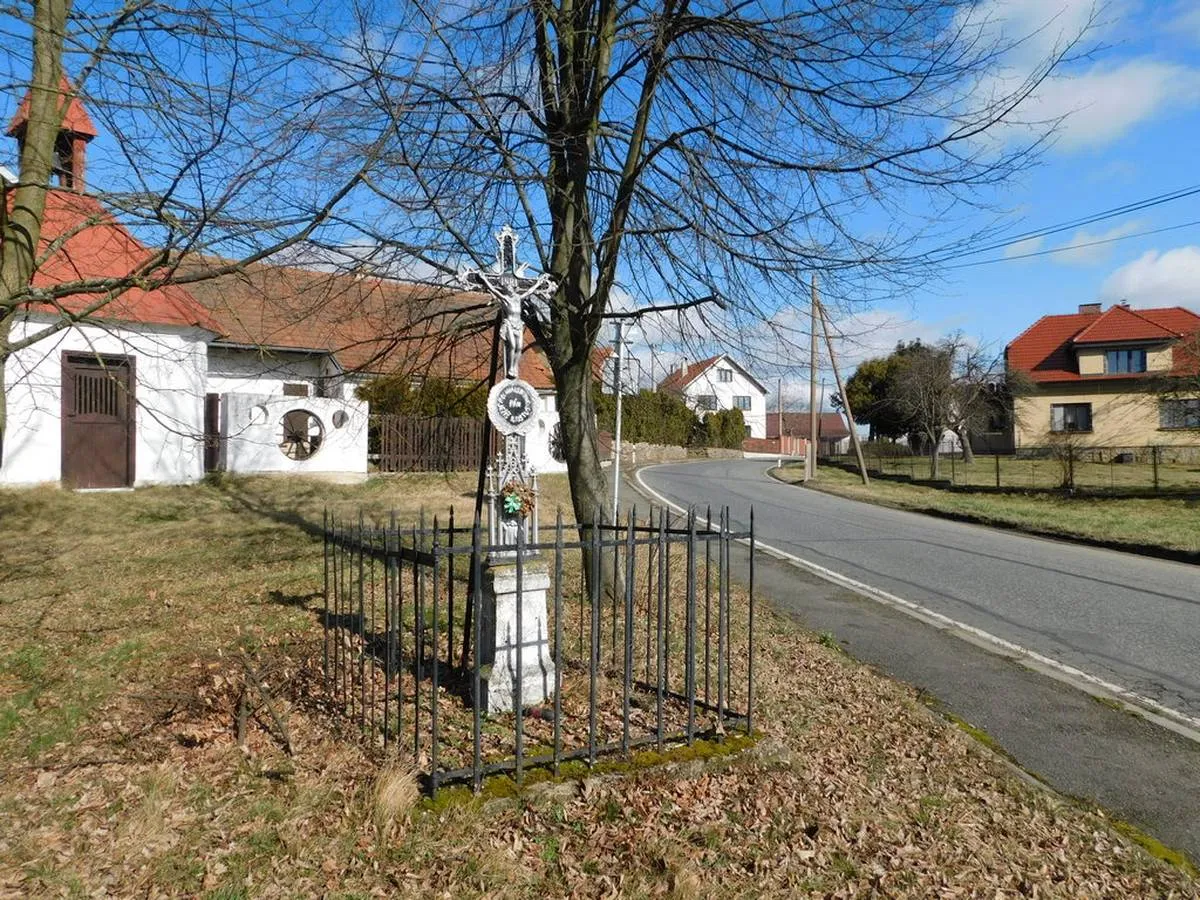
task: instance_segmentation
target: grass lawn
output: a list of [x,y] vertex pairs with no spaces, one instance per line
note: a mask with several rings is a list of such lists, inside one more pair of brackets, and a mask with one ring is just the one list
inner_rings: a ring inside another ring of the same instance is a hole
[[[1193,497],[1123,497],[1067,496],[1051,492],[973,493],[877,479],[864,487],[858,475],[833,466],[820,467],[813,487],[843,496],[905,509],[967,516],[984,523],[1050,535],[1078,537],[1128,546],[1131,550],[1150,546],[1200,555],[1200,500]],[[784,481],[802,481],[802,467],[786,467],[779,475]],[[991,461],[982,461],[975,464],[987,469]]]
[[[297,700],[305,681],[305,650],[319,642],[320,542],[309,531],[327,505],[344,514],[415,516],[418,508],[470,510],[471,477],[407,476],[339,487],[295,479],[260,479],[112,494],[74,494],[56,490],[0,491],[0,896],[515,896],[751,896],[806,892],[844,896],[1133,896],[1194,895],[1189,874],[1151,858],[1097,815],[1030,788],[962,732],[929,714],[914,690],[885,680],[764,607],[759,623],[758,717],[765,735],[754,750],[735,757],[644,769],[532,791],[519,798],[416,803],[402,760],[380,765],[340,737],[336,722]],[[239,650],[255,661],[275,660],[269,680],[294,747],[290,757],[271,737],[268,723],[253,723],[245,751],[235,741],[236,700],[242,683]],[[564,481],[544,480],[547,506],[566,501]]]
[[[1154,493],[1156,477],[1159,491],[1165,495],[1200,494],[1200,462],[1162,462],[1156,467],[1149,461],[1124,463],[1075,460],[1072,477],[1079,492],[1147,495]],[[979,455],[968,465],[960,458],[947,455],[940,460],[939,477],[958,485],[997,489],[997,469],[1000,488],[1012,490],[1056,490],[1062,485],[1065,474],[1064,462],[1053,458]],[[930,476],[930,460],[924,456],[879,457],[867,455],[868,471],[926,479]],[[854,456],[841,457],[846,464],[855,465]]]

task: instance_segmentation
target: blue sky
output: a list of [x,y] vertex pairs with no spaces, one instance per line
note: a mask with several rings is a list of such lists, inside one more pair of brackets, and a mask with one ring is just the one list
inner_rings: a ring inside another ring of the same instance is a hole
[[[1087,42],[1095,50],[1043,85],[1019,115],[1033,121],[1067,117],[1037,166],[987,199],[993,208],[1004,210],[1003,227],[1009,236],[1045,227],[1200,183],[1200,0],[1109,0]],[[1200,219],[1199,195],[961,260],[965,263],[1000,258],[998,262],[945,270],[942,278],[909,297],[884,301],[838,325],[853,337],[841,347],[849,370],[858,359],[887,352],[899,339],[935,340],[957,330],[997,350],[1042,314],[1074,311],[1080,302],[1128,300],[1134,306],[1182,304],[1200,310],[1200,225],[1160,231]],[[1035,35],[1012,59],[1013,72],[1049,51],[1061,35],[1076,33],[1093,13],[1097,0],[979,0],[973,13],[1014,34]],[[995,220],[995,212],[946,224],[946,231],[967,234]],[[679,354],[666,333],[651,338],[661,350],[657,374]],[[0,76],[8,83],[17,54],[1,54]],[[798,373],[789,372],[788,405],[801,395]],[[0,113],[9,114],[16,96],[0,98]],[[649,364],[645,338],[633,351]],[[788,310],[783,299],[779,302],[806,327],[804,309]],[[11,146],[0,154],[0,162],[13,162]],[[1026,259],[1012,257],[1050,250],[1060,251]],[[1116,238],[1115,242],[1089,247],[1076,245]],[[1019,129],[996,140],[1019,139]],[[774,371],[761,371],[764,381],[773,382]],[[96,165],[92,176],[109,173]],[[103,150],[103,136],[92,150]],[[1158,234],[1128,237],[1149,230]]]
[[[1118,0],[1108,5],[1093,36],[1102,47],[1087,59],[1078,61],[1041,89],[1031,104],[1032,117],[1067,115],[1052,145],[1035,168],[1000,192],[995,202],[1011,211],[1005,233],[1016,235],[1200,183],[1200,3],[1195,0]],[[965,262],[999,258],[1003,261],[946,270],[942,280],[903,302],[872,310],[844,327],[861,335],[846,353],[856,358],[915,337],[930,341],[956,329],[999,349],[1043,314],[1073,312],[1082,302],[1127,300],[1133,306],[1185,305],[1200,312],[1200,224],[1140,237],[1132,235],[1200,220],[1199,194],[1149,209],[961,260]],[[990,0],[984,4],[1019,28],[1050,21],[1064,29],[1086,20],[1092,0]],[[1061,252],[1014,260],[1020,254],[1057,249]],[[1123,239],[1084,249],[1076,245],[1113,238]]]

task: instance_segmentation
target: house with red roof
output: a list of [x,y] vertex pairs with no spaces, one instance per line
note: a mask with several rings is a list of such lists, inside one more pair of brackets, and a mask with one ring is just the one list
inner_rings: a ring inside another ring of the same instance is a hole
[[[39,302],[36,295],[14,313],[10,343],[32,342],[9,357],[6,366],[7,425],[0,470],[0,484],[59,482],[82,488],[114,488],[194,480],[202,476],[203,400],[207,378],[206,345],[220,330],[208,312],[183,289],[171,286],[145,289],[130,287],[96,310],[102,295],[80,292]],[[57,144],[52,186],[47,195],[40,252],[45,257],[33,276],[33,289],[85,280],[121,279],[142,268],[152,254],[93,197],[85,193],[85,153],[97,132],[78,98],[70,100]],[[24,140],[28,107],[26,100],[6,130],[19,144]]]
[[703,418],[706,413],[735,408],[742,410],[747,438],[766,438],[766,388],[746,369],[728,354],[723,353],[690,364],[682,363],[659,383],[659,390],[678,394],[691,409]]
[[1015,448],[1045,447],[1068,436],[1087,446],[1121,448],[1200,445],[1200,397],[1168,390],[1173,385],[1192,383],[1200,369],[1200,315],[1180,306],[1136,310],[1120,303],[1105,310],[1100,303],[1081,304],[1075,314],[1045,315],[1006,346],[1006,364],[1018,388],[1013,403]]
[[[848,453],[850,446],[850,432],[842,413],[836,412],[819,412],[817,422],[820,455],[838,455]],[[776,413],[766,414],[766,437],[770,440],[777,439],[781,436],[809,439],[811,430],[811,418],[808,412]]]
[[[445,288],[263,263],[239,266],[211,258],[174,261],[186,277],[196,266],[225,273],[180,284],[129,287],[129,277],[159,263],[157,251],[145,247],[86,187],[86,152],[98,131],[66,79],[60,89],[69,100],[59,136],[30,299],[16,309],[10,341],[30,343],[10,356],[4,368],[8,423],[0,458],[0,485],[56,482],[83,490],[198,481],[206,471],[366,474],[368,405],[354,397],[358,383],[381,375],[483,381],[489,376],[493,312],[486,297]],[[520,372],[543,396],[538,429],[526,449],[540,472],[566,468],[550,451],[558,420],[550,365],[530,339]],[[6,131],[21,144],[28,117],[27,97]],[[114,297],[96,292],[97,284],[121,285]],[[78,282],[79,292],[62,292]]]

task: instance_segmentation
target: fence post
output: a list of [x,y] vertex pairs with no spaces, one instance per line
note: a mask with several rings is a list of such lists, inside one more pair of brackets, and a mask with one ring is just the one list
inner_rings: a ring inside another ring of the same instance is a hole
[[479,649],[482,641],[482,548],[480,517],[476,515],[473,522],[471,563],[472,573],[472,597],[474,637],[474,657],[472,669],[473,695],[473,743],[472,776],[474,793],[480,793],[482,783],[482,762],[481,739],[483,698],[481,694],[481,662]]
[[755,524],[754,506],[750,507],[749,554],[748,641],[746,726],[747,734],[753,734],[754,667],[754,635],[755,613]]
[[952,451],[950,455],[951,463],[951,485],[955,484],[956,476],[956,454]]
[[1159,447],[1156,445],[1151,447],[1153,486],[1154,493],[1158,493],[1160,489],[1159,474]]
[[995,469],[995,484],[997,489],[1001,489],[1001,475],[1000,458],[999,454],[994,455]]

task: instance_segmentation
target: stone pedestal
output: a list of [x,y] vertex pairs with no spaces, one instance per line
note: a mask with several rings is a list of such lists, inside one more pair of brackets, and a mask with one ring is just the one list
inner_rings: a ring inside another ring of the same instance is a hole
[[[539,705],[553,695],[555,683],[555,668],[550,650],[546,592],[551,583],[544,564],[528,560],[522,565],[520,595],[517,586],[517,568],[515,564],[491,565],[484,571],[481,658],[482,665],[481,684],[485,712],[490,714]],[[521,697],[517,698],[518,643],[520,647]],[[517,619],[518,604],[521,611],[521,632],[518,638]]]

